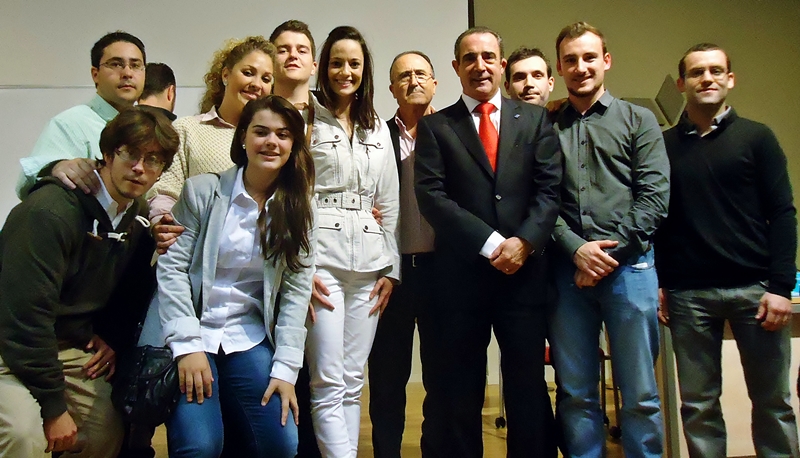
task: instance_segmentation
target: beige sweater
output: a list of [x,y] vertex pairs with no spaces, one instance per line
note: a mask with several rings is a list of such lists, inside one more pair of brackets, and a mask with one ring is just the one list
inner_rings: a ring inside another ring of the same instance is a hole
[[170,212],[182,189],[185,181],[190,177],[205,173],[219,173],[230,168],[234,165],[230,158],[230,150],[235,128],[220,117],[213,107],[209,112],[198,115],[179,118],[172,124],[180,138],[180,146],[169,169],[164,172],[159,181],[152,187],[150,203],[151,207],[150,215],[151,219],[163,214]]

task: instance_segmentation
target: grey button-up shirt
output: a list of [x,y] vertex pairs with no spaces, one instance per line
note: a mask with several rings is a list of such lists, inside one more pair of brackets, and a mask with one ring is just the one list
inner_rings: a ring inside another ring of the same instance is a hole
[[655,117],[649,110],[615,98],[607,90],[583,116],[569,104],[558,114],[555,126],[559,136],[564,160],[564,171],[561,196],[562,205],[553,238],[570,257],[586,241],[615,240],[619,242],[618,246],[606,251],[622,264],[649,250],[651,237],[667,213],[669,197],[669,164],[661,131]]

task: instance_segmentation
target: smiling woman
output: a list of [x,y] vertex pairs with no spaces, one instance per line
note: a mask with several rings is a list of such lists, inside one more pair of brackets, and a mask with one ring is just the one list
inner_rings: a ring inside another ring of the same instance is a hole
[[[395,281],[399,280],[399,257],[395,235],[399,210],[399,189],[397,169],[391,139],[385,122],[379,119],[373,107],[373,60],[365,41],[359,31],[351,27],[337,27],[330,33],[320,54],[318,87],[319,97],[312,129],[311,146],[316,172],[315,188],[319,208],[319,241],[317,245],[315,287],[306,351],[311,377],[312,417],[321,453],[328,458],[356,457],[360,416],[360,398],[364,377],[364,368],[374,339],[379,317],[387,303]],[[378,224],[371,214],[374,207],[382,214],[382,224]]]
[[315,167],[303,140],[304,121],[295,108],[283,98],[271,95],[246,104],[228,151],[235,166],[217,175],[206,174],[189,178],[174,209],[175,220],[188,229],[158,262],[158,310],[167,343],[176,357],[183,393],[167,425],[169,455],[214,458],[223,454],[223,443],[226,456],[265,458],[293,458],[297,450],[297,404],[294,386],[302,360],[306,332],[304,326],[310,298],[313,267],[312,184]]
[[173,123],[181,138],[181,144],[174,165],[153,188],[157,194],[151,201],[150,217],[154,224],[159,248],[162,252],[173,242],[179,228],[172,224],[172,218],[169,214],[186,179],[199,174],[224,171],[233,165],[228,154],[235,127],[247,102],[269,94],[272,86],[275,47],[262,36],[253,36],[240,40],[230,41],[227,45],[215,53],[210,70],[205,74],[206,91],[200,104],[201,115],[179,118]]

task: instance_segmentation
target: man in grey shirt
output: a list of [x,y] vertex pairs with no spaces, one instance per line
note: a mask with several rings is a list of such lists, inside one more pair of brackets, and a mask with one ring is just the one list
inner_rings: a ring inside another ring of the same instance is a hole
[[601,456],[604,443],[603,415],[598,394],[599,370],[598,342],[600,327],[605,323],[613,357],[614,373],[622,395],[623,448],[627,457],[660,457],[662,453],[662,421],[653,367],[658,353],[657,284],[650,239],[667,212],[669,166],[662,135],[654,115],[647,110],[614,98],[604,87],[604,73],[612,65],[602,32],[581,21],[565,27],[556,39],[557,68],[569,93],[569,100],[558,113],[555,125],[564,156],[564,176],[561,195],[562,205],[554,236],[557,245],[553,258],[554,276],[559,298],[549,313],[553,358],[565,395],[558,407],[568,451],[577,456]]

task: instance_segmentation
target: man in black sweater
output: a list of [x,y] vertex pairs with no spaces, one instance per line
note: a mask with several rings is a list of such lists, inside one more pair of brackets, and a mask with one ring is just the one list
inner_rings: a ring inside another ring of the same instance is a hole
[[130,262],[134,257],[143,261],[146,273],[150,258],[141,255],[141,247],[153,254],[154,245],[147,232],[147,204],[141,199],[171,162],[179,143],[178,135],[164,116],[145,106],[122,111],[102,132],[99,141],[103,159],[96,172],[101,189],[94,195],[67,188],[60,180],[51,177],[40,180],[25,199],[11,211],[0,234],[0,456],[17,458],[39,456],[44,452],[64,452],[63,457],[115,457],[122,440],[122,421],[111,405],[108,378],[113,374],[116,344],[124,345],[125,325],[120,319],[129,315],[124,297],[109,305],[114,290],[130,287],[146,287],[146,280],[132,274]]
[[790,292],[794,287],[797,240],[795,211],[785,156],[770,128],[738,116],[725,102],[728,91],[735,86],[728,55],[718,46],[706,43],[691,47],[680,60],[678,85],[687,98],[686,110],[678,125],[664,133],[671,168],[671,192],[669,215],[656,237],[656,263],[661,289],[661,319],[670,326],[678,368],[684,430],[691,457],[726,456],[726,437],[719,399],[721,388],[721,344],[725,320],[729,322],[739,349],[748,390],[753,405],[752,424],[753,439],[757,456],[798,456],[797,426],[790,402],[789,382],[791,314]]

